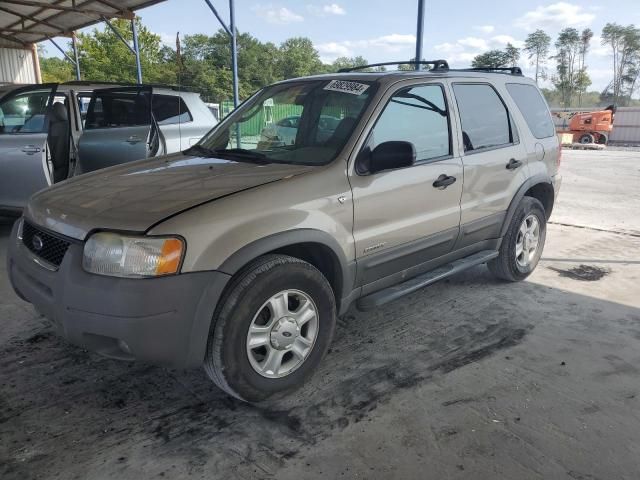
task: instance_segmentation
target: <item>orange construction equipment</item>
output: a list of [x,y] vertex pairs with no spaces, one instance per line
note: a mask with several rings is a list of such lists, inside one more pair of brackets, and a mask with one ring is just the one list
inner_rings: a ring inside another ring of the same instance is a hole
[[[573,143],[591,144],[595,143],[605,145],[608,143],[610,133],[612,130],[616,107],[612,105],[601,111],[581,112],[559,112],[555,115],[564,120],[565,125],[558,128],[558,133],[566,133],[573,134]],[[567,118],[569,122],[567,127],[566,123]]]

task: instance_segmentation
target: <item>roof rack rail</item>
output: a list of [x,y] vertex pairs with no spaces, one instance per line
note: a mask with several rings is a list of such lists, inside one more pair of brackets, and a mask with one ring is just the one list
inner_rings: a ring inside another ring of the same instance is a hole
[[484,72],[507,73],[513,75],[517,75],[522,76],[523,74],[521,67],[486,67],[478,67],[459,69],[454,69],[457,71],[471,71]]
[[139,86],[161,88],[170,89],[176,91],[197,92],[197,89],[184,86],[156,83],[145,83],[141,84],[130,82],[101,81],[76,80],[70,80],[72,81],[61,82],[60,85],[67,85],[71,86],[76,85],[80,86],[101,85],[112,85],[116,87],[120,86],[123,87],[134,87]]
[[395,65],[432,65],[431,71],[436,70],[443,71],[449,69],[448,61],[440,59],[439,60],[419,61],[407,61],[387,62],[377,63],[353,67],[343,68],[337,71],[339,73],[343,73],[366,69],[367,68]]

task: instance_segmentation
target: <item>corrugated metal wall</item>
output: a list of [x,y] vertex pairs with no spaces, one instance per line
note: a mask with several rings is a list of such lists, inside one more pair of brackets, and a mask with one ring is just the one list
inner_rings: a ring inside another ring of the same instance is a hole
[[[640,145],[640,107],[619,107],[615,115],[613,129],[609,138],[609,142],[613,144],[625,144]],[[557,128],[566,129],[568,125],[570,113],[575,112],[584,112],[586,109],[571,108],[573,109],[552,109],[554,122]]]
[[640,108],[636,107],[625,107],[618,109],[614,118],[614,124],[610,139],[610,143],[631,144],[640,144]]
[[24,49],[6,48],[0,47],[0,82],[5,83],[18,83],[25,84],[36,83],[37,79],[34,65],[32,49]]

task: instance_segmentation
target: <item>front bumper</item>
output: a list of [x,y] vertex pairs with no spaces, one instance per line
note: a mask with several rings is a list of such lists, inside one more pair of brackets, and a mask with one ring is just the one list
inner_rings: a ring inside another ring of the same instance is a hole
[[211,320],[222,291],[230,277],[222,272],[198,272],[148,279],[127,279],[95,275],[85,272],[82,267],[83,244],[77,243],[71,245],[57,271],[48,270],[34,261],[34,256],[17,237],[17,221],[10,237],[7,258],[7,269],[13,288],[20,297],[30,302],[57,327],[61,335],[74,344],[111,358],[138,360],[180,368],[200,366],[204,359]]

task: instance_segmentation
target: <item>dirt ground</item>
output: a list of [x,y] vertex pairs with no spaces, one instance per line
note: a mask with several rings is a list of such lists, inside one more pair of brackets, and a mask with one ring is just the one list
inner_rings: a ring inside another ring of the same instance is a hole
[[499,283],[481,266],[367,314],[352,310],[340,322],[330,354],[311,382],[291,397],[258,408],[228,398],[208,382],[203,371],[177,371],[104,359],[65,343],[54,335],[47,322],[11,292],[3,266],[9,225],[0,226],[0,476],[1,480],[52,479],[234,478],[323,479],[554,479],[587,480],[638,479],[640,467],[640,152],[564,152],[563,163],[564,186],[548,232],[545,253],[537,271],[523,284]]

